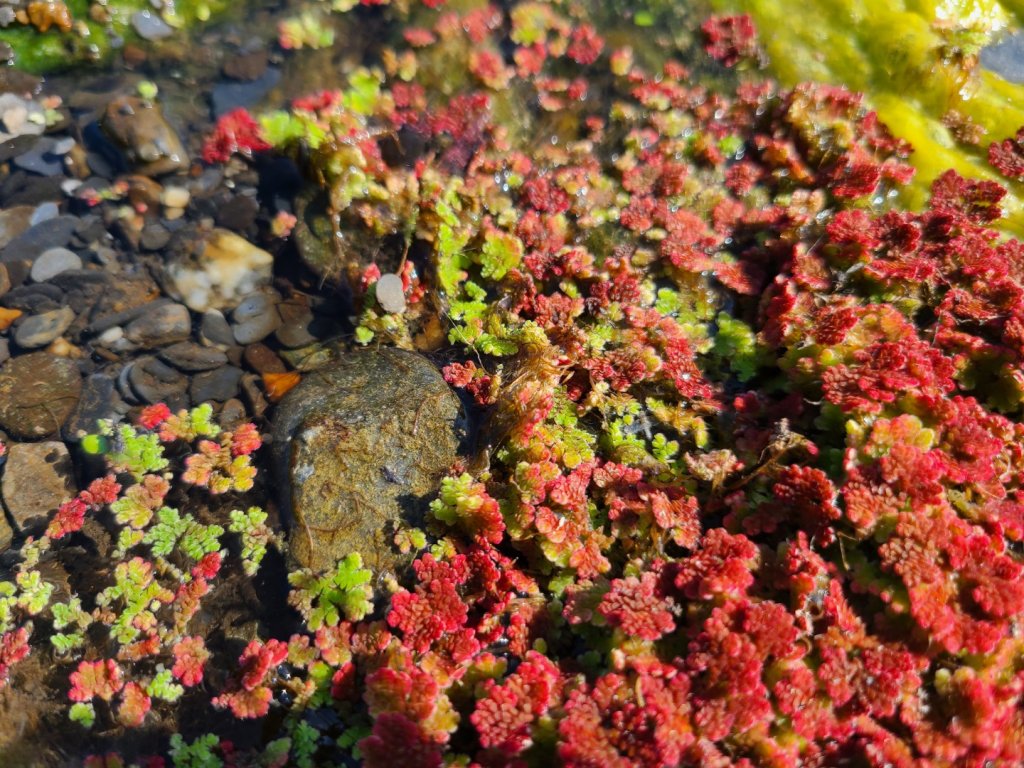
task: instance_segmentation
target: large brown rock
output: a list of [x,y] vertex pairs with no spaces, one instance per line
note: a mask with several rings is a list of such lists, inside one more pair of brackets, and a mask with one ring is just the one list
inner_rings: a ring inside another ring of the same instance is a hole
[[377,570],[397,570],[405,562],[392,545],[394,526],[398,521],[419,524],[444,475],[455,460],[464,434],[461,403],[428,360],[412,353],[388,349],[353,352],[327,367],[311,373],[281,401],[276,413],[273,445],[286,516],[290,517],[289,552],[297,564],[317,570],[332,568],[337,560],[353,552],[359,552],[367,566]]
[[44,352],[36,352],[10,359],[0,370],[0,427],[18,440],[37,440],[56,433],[71,414],[78,402],[82,390],[81,376],[78,367],[73,361]]
[[1,484],[4,503],[19,530],[25,531],[33,526],[45,524],[51,513],[76,493],[71,458],[63,442],[49,441],[37,443],[10,443]]

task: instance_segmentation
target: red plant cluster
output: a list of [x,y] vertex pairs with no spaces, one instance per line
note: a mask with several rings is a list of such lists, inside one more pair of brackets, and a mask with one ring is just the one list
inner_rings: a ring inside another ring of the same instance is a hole
[[[603,40],[542,3],[526,14],[489,9],[441,15],[433,28],[406,35],[420,56],[466,49],[466,70],[495,92],[515,73],[540,108],[575,122],[572,140],[519,150],[492,116],[493,94],[474,89],[433,105],[421,84],[395,81],[375,118],[420,139],[427,149],[412,169],[390,168],[372,138],[364,142],[370,177],[417,190],[417,222],[447,284],[446,308],[461,355],[443,373],[481,412],[482,461],[445,482],[431,522],[432,543],[365,620],[321,627],[310,637],[251,642],[239,659],[240,674],[215,702],[242,717],[262,716],[279,688],[362,720],[359,749],[367,765],[590,766],[1015,766],[1024,761],[1024,678],[1020,629],[1024,605],[1024,245],[997,232],[1003,187],[946,173],[936,179],[925,211],[901,211],[887,193],[910,180],[909,145],[890,134],[857,94],[835,86],[742,82],[731,95],[707,92],[676,62],[645,72],[622,50],[606,56],[614,76],[599,81],[620,100],[611,116],[591,99],[593,68],[604,63]],[[726,65],[759,55],[749,18],[714,18],[703,29],[710,53]],[[175,676],[199,682],[202,648],[175,650]],[[996,167],[1013,176],[1019,146],[992,149]],[[242,434],[220,450],[243,455],[250,441]],[[343,101],[318,99],[318,120]],[[298,684],[276,670],[287,662]]]

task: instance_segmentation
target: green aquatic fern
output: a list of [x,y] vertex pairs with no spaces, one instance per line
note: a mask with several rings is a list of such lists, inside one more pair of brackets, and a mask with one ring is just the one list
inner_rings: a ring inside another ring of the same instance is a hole
[[315,631],[325,626],[336,626],[343,616],[350,621],[357,621],[365,617],[372,608],[371,571],[362,568],[362,559],[358,553],[353,553],[338,562],[334,571],[324,575],[319,575],[306,568],[289,574],[289,582],[294,588],[289,595],[288,602],[302,614],[311,630]]

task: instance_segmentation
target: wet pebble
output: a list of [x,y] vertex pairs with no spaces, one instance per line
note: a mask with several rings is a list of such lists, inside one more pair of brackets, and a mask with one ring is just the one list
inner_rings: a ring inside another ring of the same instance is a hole
[[188,204],[191,196],[189,192],[186,188],[178,186],[166,186],[161,195],[161,201],[163,205],[169,208],[185,208]]
[[200,373],[193,377],[190,388],[190,394],[193,402],[198,404],[209,401],[223,402],[237,395],[239,391],[239,384],[243,371],[233,366],[223,366],[217,369]]
[[4,501],[16,527],[22,532],[37,525],[44,525],[50,513],[56,510],[59,505],[76,493],[73,477],[73,466],[66,446],[57,440],[37,443],[13,443],[9,445],[2,482],[2,489]]
[[73,361],[43,352],[35,352],[11,358],[0,370],[0,426],[16,439],[32,440],[56,433],[78,403],[82,385],[81,377],[78,367]]
[[183,371],[190,372],[198,372],[212,370],[226,364],[228,359],[222,350],[214,347],[208,347],[189,341],[183,341],[162,349],[159,354],[159,358],[165,362]]
[[14,342],[23,349],[36,349],[47,345],[62,335],[75,319],[75,312],[67,306],[52,311],[28,317],[17,326],[14,335]]
[[65,299],[63,291],[55,285],[44,283],[42,284],[23,285],[9,291],[4,298],[4,305],[11,309],[17,309],[28,315],[40,314],[61,308]]
[[223,70],[225,76],[235,80],[246,81],[256,80],[265,72],[268,62],[268,57],[266,49],[261,47],[255,50],[241,53],[229,57],[224,61]]
[[401,313],[405,311],[406,305],[404,290],[401,277],[396,274],[388,273],[381,276],[375,285],[375,290],[377,302],[384,311],[390,313]]
[[160,40],[169,36],[174,32],[173,28],[169,25],[157,14],[148,10],[142,10],[133,14],[131,18],[132,27],[141,38],[151,41]]
[[7,262],[22,260],[33,261],[43,252],[51,248],[67,246],[79,223],[77,216],[61,215],[30,227],[7,243],[0,253],[0,261]]
[[13,164],[20,169],[33,174],[47,177],[61,175],[64,170],[64,161],[62,156],[54,152],[55,140],[49,137],[41,137],[30,150],[14,158]]
[[167,228],[157,223],[153,223],[145,226],[142,231],[139,241],[139,245],[143,250],[152,251],[156,251],[160,250],[166,246],[170,240],[171,234]]
[[14,93],[2,93],[0,97],[0,123],[3,129],[0,138],[5,141],[19,136],[36,135],[42,134],[45,129],[44,109],[37,103],[21,97]]
[[66,248],[59,247],[48,249],[40,254],[39,258],[33,263],[30,273],[31,279],[36,282],[45,282],[62,273],[71,270],[80,270],[83,265],[81,258],[74,252]]
[[42,203],[35,208],[29,220],[29,225],[34,226],[45,221],[52,219],[59,215],[59,206],[54,201],[48,201]]
[[125,329],[126,336],[130,341],[145,347],[157,347],[188,339],[191,332],[191,317],[186,307],[176,303],[167,303],[150,312],[146,312],[130,322]]
[[200,338],[203,343],[225,349],[235,344],[234,336],[230,325],[220,310],[212,309],[203,313],[200,325]]
[[211,99],[213,117],[216,119],[233,110],[242,107],[248,108],[264,97],[281,79],[281,70],[275,67],[267,67],[263,73],[257,78],[248,82],[225,81],[216,84],[212,90]]
[[189,158],[176,132],[168,123],[158,105],[137,97],[125,96],[113,100],[108,104],[103,116],[102,127],[107,136],[123,150],[128,161],[137,173],[149,176],[157,176],[185,168],[188,164]]
[[118,406],[124,406],[123,402],[116,392],[114,380],[106,373],[98,373],[89,376],[84,380],[81,396],[75,409],[63,427],[62,434],[65,440],[77,441],[85,434],[95,433],[98,420],[111,418],[118,413]]
[[272,276],[273,256],[232,232],[219,228],[213,229],[197,257],[172,262],[165,270],[174,292],[194,311],[201,312],[211,308],[228,309],[236,306],[242,297],[269,283]]
[[35,209],[31,206],[16,206],[0,210],[0,248],[4,247],[12,240],[27,230],[30,225],[30,221]]
[[217,225],[235,231],[244,232],[255,222],[259,209],[259,205],[253,197],[248,195],[236,195],[218,209],[215,218]]
[[224,428],[232,429],[238,425],[248,420],[248,416],[244,405],[238,398],[230,398],[224,404],[219,415],[219,422]]
[[267,345],[260,343],[254,343],[245,347],[243,357],[245,364],[250,368],[260,374],[271,373],[282,373],[286,371],[286,367],[280,357]]
[[255,374],[246,374],[241,378],[240,386],[242,398],[246,405],[248,411],[252,416],[257,417],[262,416],[269,404],[265,396],[260,377]]
[[251,294],[244,298],[235,309],[232,315],[232,330],[235,341],[241,345],[246,345],[261,341],[275,331],[281,323],[281,319],[276,309],[279,299],[275,294],[261,292]]
[[304,302],[289,301],[281,303],[278,307],[278,312],[281,317],[282,324],[275,334],[275,338],[285,347],[292,349],[304,347],[315,342],[316,338],[309,330],[314,321],[314,317],[308,305]]
[[144,356],[129,366],[128,381],[132,392],[143,402],[151,404],[163,402],[174,410],[188,407],[188,399],[185,393],[188,386],[188,378],[172,367],[151,356]]

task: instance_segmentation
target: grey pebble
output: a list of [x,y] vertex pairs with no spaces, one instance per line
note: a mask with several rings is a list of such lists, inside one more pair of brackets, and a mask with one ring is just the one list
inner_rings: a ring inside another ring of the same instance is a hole
[[14,340],[18,346],[27,349],[33,349],[45,346],[62,335],[75,319],[75,314],[68,306],[62,308],[29,317],[18,325],[14,334]]
[[130,368],[128,375],[128,381],[133,392],[141,401],[151,404],[164,402],[173,410],[189,406],[186,391],[188,384],[187,377],[175,369],[152,356],[147,356],[138,359]]
[[16,167],[39,176],[49,177],[62,174],[64,170],[64,164],[63,157],[54,153],[53,148],[55,140],[48,137],[41,137],[30,150],[14,158],[13,163]]
[[153,41],[162,39],[167,37],[174,33],[173,28],[164,21],[159,15],[148,10],[144,10],[136,12],[132,15],[131,20],[132,25],[138,35],[146,40]]
[[139,242],[142,249],[149,251],[157,251],[165,247],[170,240],[171,234],[168,229],[159,224],[154,223],[146,226],[142,231]]
[[225,348],[234,346],[235,342],[231,327],[221,311],[214,309],[210,309],[203,313],[200,325],[200,338],[207,345]]
[[239,391],[239,384],[243,371],[233,366],[222,366],[221,368],[200,373],[193,377],[190,388],[190,394],[193,402],[197,404],[209,401],[223,402],[235,396]]
[[276,308],[279,298],[273,294],[261,292],[248,295],[241,301],[232,314],[232,330],[235,341],[241,345],[246,345],[261,341],[271,334],[279,327],[281,320]]
[[31,279],[36,282],[44,282],[66,271],[82,269],[83,264],[81,258],[74,252],[66,248],[59,247],[46,249],[33,264],[30,273]]
[[187,308],[183,304],[167,303],[130,321],[125,330],[126,336],[132,342],[148,347],[161,346],[188,339],[191,332],[191,317]]
[[92,374],[84,380],[80,399],[75,409],[62,428],[62,435],[65,440],[77,441],[85,434],[95,433],[98,420],[112,417],[116,414],[118,405],[125,405],[115,390],[114,380],[106,374]]
[[406,303],[402,281],[399,275],[392,273],[388,273],[381,276],[375,284],[375,293],[378,304],[386,313],[401,313],[405,311]]
[[214,347],[206,347],[190,341],[182,341],[162,349],[158,355],[161,360],[183,371],[194,372],[213,370],[226,364],[228,359],[222,350]]
[[54,218],[32,226],[9,242],[0,253],[0,262],[7,262],[24,260],[31,261],[48,248],[67,246],[79,223],[78,217],[69,215],[60,215]]
[[59,208],[56,202],[48,201],[42,203],[35,208],[29,220],[29,225],[34,226],[45,221],[52,219],[59,215]]
[[216,84],[212,91],[211,98],[213,117],[218,118],[237,108],[251,106],[264,97],[278,82],[281,78],[281,69],[269,66],[259,77],[254,80],[246,82],[223,81]]

